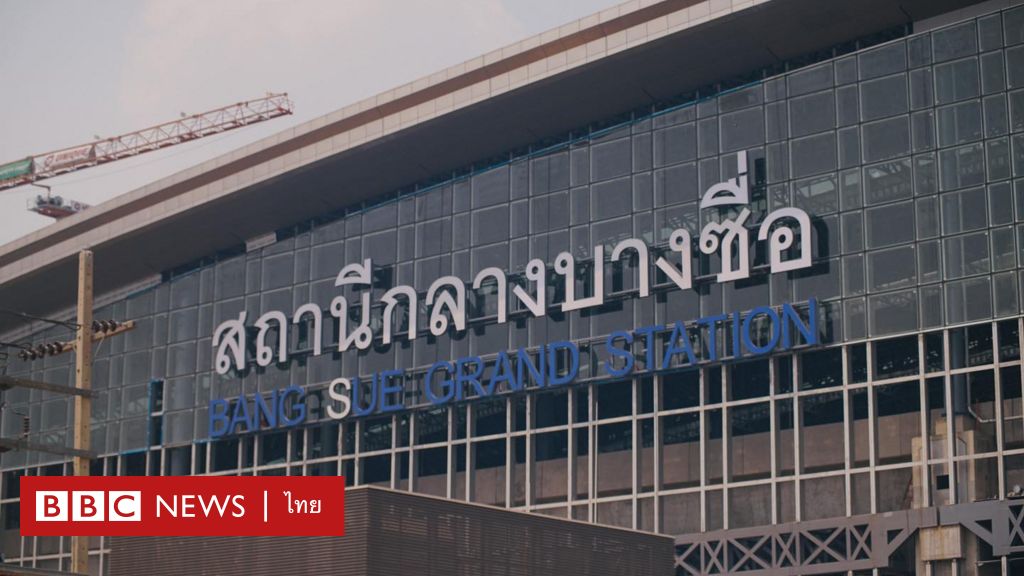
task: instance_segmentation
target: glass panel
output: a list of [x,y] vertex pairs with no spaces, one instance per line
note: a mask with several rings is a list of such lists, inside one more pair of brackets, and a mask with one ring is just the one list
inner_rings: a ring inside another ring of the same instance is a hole
[[989,452],[996,450],[994,374],[990,369],[966,374],[958,374],[951,376],[954,412],[957,416],[954,421],[957,434],[956,455]]
[[856,389],[849,392],[850,399],[851,437],[850,437],[853,460],[853,466],[858,467],[868,466],[870,462],[870,446],[869,437],[871,433],[868,417],[869,413],[869,399],[868,388]]
[[733,488],[729,490],[729,508],[730,520],[729,525],[730,529],[769,525],[771,521],[771,495],[772,485],[768,483],[747,487]]
[[612,496],[632,492],[632,467],[633,436],[631,422],[615,423],[598,426],[596,434],[597,442],[597,488],[599,496]]
[[873,343],[875,361],[873,379],[879,380],[919,374],[918,347],[917,335],[881,341]]
[[880,386],[875,386],[877,416],[876,433],[880,441],[878,447],[878,465],[890,464],[920,459],[920,454],[914,454],[914,441],[921,437],[921,429],[920,414],[921,406],[919,382],[915,380],[910,382]]
[[[907,115],[881,121],[865,124],[862,129],[863,133],[863,158],[865,162],[875,162],[908,154],[911,148],[910,143],[910,124]],[[980,118],[979,116],[978,127],[980,132]]]
[[730,425],[730,444],[729,448],[730,470],[734,482],[771,477],[770,446],[770,404],[766,402],[756,404],[737,406],[728,409]]
[[907,224],[914,222],[914,207],[911,201],[881,207],[868,209],[865,214],[868,248],[875,248],[912,241],[914,237],[914,227]]
[[845,481],[843,476],[833,476],[822,478],[806,479],[801,481],[802,520],[812,520],[842,517],[846,515],[845,494]]
[[769,360],[759,360],[734,364],[729,367],[730,389],[730,400],[739,400],[767,396],[769,392]]
[[1022,396],[1020,367],[1014,366],[1000,369],[1000,381],[1002,393],[1003,439],[1005,449],[1015,449],[1024,447],[1024,410],[1022,410]]
[[862,120],[867,121],[909,112],[908,83],[906,74],[899,74],[884,78],[862,82],[861,87],[861,114]]
[[[841,391],[800,398],[802,439],[801,446],[801,459],[805,473],[813,473],[844,468],[844,425],[843,396]],[[841,372],[838,377],[841,381]]]
[[663,438],[662,459],[663,488],[668,489],[700,485],[700,417],[698,413],[687,413],[661,417],[661,426]]

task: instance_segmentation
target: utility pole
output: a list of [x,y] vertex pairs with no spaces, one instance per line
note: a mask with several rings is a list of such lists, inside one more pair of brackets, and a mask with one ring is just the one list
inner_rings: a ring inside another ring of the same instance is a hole
[[[93,345],[108,337],[122,334],[135,328],[134,320],[119,321],[112,319],[93,321],[93,253],[87,250],[79,252],[79,267],[77,299],[77,323],[74,341],[57,341],[35,345],[11,344],[0,342],[0,346],[21,348],[18,355],[24,362],[74,351],[76,356],[76,378],[74,387],[30,380],[0,374],[0,392],[16,387],[74,396],[73,449],[61,444],[50,444],[29,441],[28,424],[26,419],[25,430],[20,438],[0,438],[0,452],[11,450],[38,451],[73,458],[73,476],[89,476],[90,462],[97,456],[91,449],[91,401],[96,395],[91,388]],[[86,574],[88,570],[88,537],[71,536],[72,557],[70,571],[77,574]],[[69,323],[19,314],[31,319],[40,320],[71,327]]]
[[[93,318],[93,252],[86,250],[79,252],[79,266],[77,300],[77,328],[75,344],[76,364],[76,389],[85,391],[91,389],[92,368]],[[83,452],[91,449],[91,397],[83,394],[74,396],[74,449]],[[71,562],[71,572],[82,574],[88,573],[88,538],[81,536],[71,536],[72,555]],[[74,476],[85,476],[89,474],[91,460],[80,453],[73,457]]]

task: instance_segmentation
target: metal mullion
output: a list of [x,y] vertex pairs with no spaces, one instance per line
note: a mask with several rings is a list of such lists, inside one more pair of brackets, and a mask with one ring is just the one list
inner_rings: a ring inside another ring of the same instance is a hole
[[706,397],[705,390],[705,369],[698,369],[699,388],[698,395],[701,409],[699,413],[699,427],[700,485],[700,529],[702,532],[707,530],[707,515],[706,511],[707,489],[706,449],[707,439],[707,432],[705,402]]
[[506,412],[507,428],[508,433],[505,438],[506,448],[505,477],[505,508],[510,508],[512,499],[512,467],[514,459],[513,454],[514,446],[512,433],[514,429],[514,415],[513,417],[514,404],[510,395],[507,399],[507,408]]
[[353,485],[362,485],[362,450],[361,434],[363,425],[363,420],[359,419],[355,421],[355,437],[353,442],[355,450],[353,457],[354,467],[354,473],[355,477],[353,481]]
[[653,388],[654,412],[653,428],[654,434],[653,459],[653,466],[654,510],[653,524],[654,531],[660,533],[663,529],[661,521],[661,499],[660,494],[663,486],[662,481],[662,463],[661,459],[663,446],[660,411],[662,403],[661,392],[662,384],[660,375],[654,375],[652,382]]
[[953,369],[949,371],[950,375],[968,375],[972,373],[983,372],[987,370],[991,370],[995,364],[995,360],[993,363],[967,367],[963,368]]
[[841,393],[844,387],[840,385],[841,386],[833,386],[825,388],[819,388],[807,390],[797,390],[793,392],[793,396],[801,398],[811,396],[817,396],[825,394],[830,394]]
[[[513,433],[505,432],[498,433],[481,436],[474,436],[470,438],[474,441],[501,440]],[[429,444],[420,445],[424,448],[431,447],[442,447],[446,445],[447,441],[442,441]]]
[[943,347],[944,389],[946,408],[946,446],[945,465],[949,482],[950,497],[945,504],[956,504],[957,484],[957,476],[953,461],[955,453],[955,433],[952,394],[952,382],[950,376],[950,361],[949,330],[943,330]]
[[631,416],[620,416],[618,417],[603,419],[601,421],[602,424],[606,424],[627,423],[631,422],[635,419]]
[[1003,427],[1003,398],[1001,380],[1000,344],[996,322],[992,322],[991,326],[993,349],[993,362],[995,397],[995,409],[994,413],[996,433],[997,490],[997,494],[1001,497],[1006,493],[1005,486],[1003,450],[1004,446]]
[[533,448],[534,440],[533,430],[534,422],[533,412],[536,396],[531,394],[526,397],[526,428],[525,443],[524,502],[527,510],[530,510],[533,503],[533,484],[532,479],[535,472]]
[[[447,474],[449,474],[445,488],[446,493],[450,499],[454,499],[455,495],[456,478],[458,477],[457,467],[455,459],[456,447],[455,443],[449,442],[445,447],[444,451],[447,456]],[[466,476],[470,475],[468,462],[469,454],[473,440],[476,436],[476,406],[472,405],[468,409],[466,416]],[[413,438],[416,438],[416,430],[414,427],[413,432]]]
[[664,495],[671,495],[692,494],[696,493],[700,491],[700,486],[692,486],[690,487],[670,489],[664,491]]
[[596,386],[590,383],[588,393],[588,414],[589,418],[588,433],[588,497],[587,501],[588,517],[589,521],[595,522],[597,519],[595,500],[597,497],[597,446],[596,421],[597,414],[596,393]]
[[[765,402],[765,396],[759,396],[740,400],[733,400],[723,401],[722,406],[727,405],[730,407],[738,407],[762,404]],[[834,390],[833,393],[842,391],[840,390]],[[817,394],[804,394],[807,395],[819,395]]]
[[[409,429],[407,435],[409,454],[409,492],[415,492],[418,478],[416,473],[418,460],[415,440],[416,440],[417,417],[415,413],[409,413],[408,417],[409,423]],[[446,478],[450,478],[451,470],[451,460],[449,452],[446,470]],[[446,496],[451,499],[451,483],[449,479],[446,482]]]
[[[794,519],[798,521],[802,520],[802,488],[801,484],[802,466],[802,444],[801,439],[803,432],[803,425],[798,394],[794,393],[792,398],[793,422],[794,496]],[[794,392],[799,391],[800,381],[800,356],[795,354],[791,358],[790,366],[792,371],[792,379]]]
[[[464,478],[464,500],[468,502],[472,502],[475,489],[475,481],[474,483],[476,462],[475,453],[475,444],[471,438],[466,441],[465,447]],[[449,458],[452,474],[451,490],[454,492],[457,477],[456,446],[449,444],[448,449]]]
[[729,445],[731,440],[729,414],[727,369],[725,364],[714,369],[720,370],[722,406],[721,462],[723,487],[722,492],[722,525],[724,529],[729,529],[729,507],[728,503],[729,487],[731,480],[731,472],[729,464]]
[[701,411],[701,406],[697,405],[699,406],[693,407],[681,408],[661,411],[659,415],[664,416],[670,416],[686,414],[695,413]]
[[[263,442],[264,438],[262,434],[255,434],[251,436],[253,445],[253,466],[252,464],[253,475],[256,475],[256,471],[261,468],[260,463],[261,452],[263,451]],[[244,439],[243,437],[239,443],[240,456],[241,457],[241,451],[244,450]],[[240,458],[239,463],[239,470],[244,469],[243,463]],[[148,452],[146,457],[147,470],[148,472]],[[287,446],[286,449],[286,461],[285,465],[287,466]]]
[[874,385],[879,387],[897,384],[913,383],[917,381],[919,377],[919,373],[914,375],[875,380],[873,382]]
[[994,457],[992,453],[984,452],[986,453],[969,453],[956,456],[952,457],[954,462],[961,462],[970,461],[981,460]]
[[877,513],[878,490],[877,481],[877,432],[878,428],[876,394],[874,380],[875,375],[874,362],[874,352],[872,343],[865,346],[866,366],[868,381],[867,391],[868,395],[868,432],[869,462],[870,510],[872,514]]
[[931,445],[930,439],[929,416],[926,370],[925,341],[923,332],[918,338],[919,391],[920,404],[919,425],[921,431],[920,435],[922,439],[921,452],[921,491],[921,507],[929,507],[933,504],[931,500],[929,464]]
[[577,389],[573,387],[569,387],[567,391],[567,442],[567,496],[566,500],[568,507],[568,518],[572,519],[572,511],[575,498],[575,490],[577,474],[577,469],[576,454],[577,450],[576,441],[576,435],[574,426],[574,409],[576,402],[576,397]]
[[[391,489],[397,490],[399,485],[398,454],[397,445],[397,430],[398,426],[397,417],[393,415],[391,418],[391,448],[390,452],[391,470]],[[410,485],[411,483],[411,462],[410,460]]]
[[640,393],[640,384],[638,378],[631,378],[631,388],[632,392],[631,397],[632,408],[631,412],[633,416],[631,424],[632,436],[631,471],[631,494],[632,518],[631,527],[636,530],[638,523],[638,503],[637,499],[639,476],[638,470],[639,466],[639,451],[641,447],[639,440],[639,430],[638,419],[639,415],[638,402],[638,397]]
[[[765,484],[765,479],[757,478],[755,479],[738,481],[731,484],[731,487],[736,488],[742,488],[760,486]],[[841,472],[833,471],[831,472],[824,472],[806,475],[805,478],[812,478],[841,475]],[[687,489],[676,489],[679,490],[689,490]]]
[[773,525],[778,523],[778,483],[777,478],[778,456],[778,428],[776,406],[777,379],[778,363],[774,357],[769,359],[769,421],[770,476],[771,490],[770,499],[771,509],[770,518]]
[[[1024,361],[1024,355],[1021,354],[1021,337],[1024,333],[1024,315],[1018,319],[1018,354]],[[1019,380],[1022,390],[1024,390],[1024,363],[1019,360],[1016,362],[1021,362],[1018,367],[1019,373]],[[1022,428],[1022,433],[1024,433],[1024,417],[1022,417],[1017,425]],[[1024,394],[1022,394],[1021,403],[1022,401],[1022,414],[1024,414]],[[1001,450],[1001,461],[1005,456],[1005,448]]]
[[845,512],[847,516],[852,515],[852,492],[851,463],[853,459],[853,451],[851,438],[854,424],[850,408],[850,398],[849,389],[846,385],[849,381],[849,373],[848,348],[844,346],[841,350],[843,393],[843,420],[844,482]]

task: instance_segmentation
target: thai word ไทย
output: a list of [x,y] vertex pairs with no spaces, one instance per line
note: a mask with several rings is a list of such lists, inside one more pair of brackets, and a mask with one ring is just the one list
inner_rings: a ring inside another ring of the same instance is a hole
[[[426,310],[430,334],[437,337],[451,330],[462,333],[467,328],[467,290],[483,295],[496,295],[496,323],[508,322],[510,302],[525,314],[540,317],[546,314],[550,296],[547,292],[551,271],[562,278],[564,299],[559,306],[563,312],[596,308],[605,303],[603,264],[606,259],[604,244],[593,247],[594,270],[587,296],[577,293],[578,272],[576,259],[569,250],[558,254],[552,267],[538,257],[527,262],[523,279],[510,283],[504,270],[492,266],[479,270],[470,286],[452,274],[437,279],[422,293],[410,285],[393,286],[379,300],[383,308],[379,320],[373,321],[373,262],[369,259],[342,267],[334,282],[340,293],[332,299],[328,312],[337,324],[337,351],[366,350],[375,342],[385,347],[400,337],[411,341],[420,336],[419,319],[421,306]],[[737,176],[708,188],[700,200],[700,209],[727,207],[738,211],[732,219],[714,219],[703,227],[696,242],[701,255],[719,255],[720,269],[715,276],[717,282],[737,281],[750,277],[750,233],[746,225],[751,213],[747,152],[736,155]],[[691,290],[693,283],[691,232],[682,227],[671,232],[667,249],[655,251],[653,256],[646,242],[635,237],[618,241],[607,256],[609,261],[628,263],[636,256],[637,297],[649,297],[651,286],[651,261],[679,290]],[[767,243],[769,271],[774,274],[811,267],[811,222],[806,211],[788,206],[768,213],[756,230],[757,241]],[[289,314],[279,310],[265,312],[253,322],[255,363],[261,367],[288,362],[290,326],[311,323],[311,354],[322,355],[324,310],[317,303],[305,303]],[[212,345],[216,349],[214,367],[219,375],[247,369],[247,314],[244,310],[236,318],[220,323],[214,330]]]

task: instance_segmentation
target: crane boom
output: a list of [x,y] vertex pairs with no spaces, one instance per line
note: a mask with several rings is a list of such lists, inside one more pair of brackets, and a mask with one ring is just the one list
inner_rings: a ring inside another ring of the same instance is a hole
[[284,92],[223,107],[194,115],[184,115],[181,119],[83,145],[65,148],[0,165],[0,190],[32,183],[59,175],[110,162],[201,138],[292,113],[292,103]]

